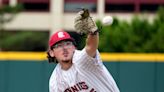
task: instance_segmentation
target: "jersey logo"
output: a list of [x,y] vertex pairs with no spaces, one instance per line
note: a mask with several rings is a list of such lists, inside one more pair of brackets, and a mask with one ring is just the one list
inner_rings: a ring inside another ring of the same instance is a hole
[[58,38],[62,38],[66,36],[64,34],[63,32],[58,32]]
[[88,85],[84,82],[78,82],[78,83],[64,90],[64,92],[74,92],[87,91],[88,92],[87,90],[89,90],[89,92],[91,92],[98,92],[94,90],[96,89],[92,88],[90,89]]

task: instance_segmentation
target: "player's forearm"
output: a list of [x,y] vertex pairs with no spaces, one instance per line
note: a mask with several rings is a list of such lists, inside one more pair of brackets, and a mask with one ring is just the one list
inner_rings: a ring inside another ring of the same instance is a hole
[[96,51],[98,47],[99,41],[99,33],[98,32],[94,35],[88,34],[86,41],[86,48],[85,46],[86,50],[86,51],[88,54],[89,55],[92,57],[94,57],[96,55]]

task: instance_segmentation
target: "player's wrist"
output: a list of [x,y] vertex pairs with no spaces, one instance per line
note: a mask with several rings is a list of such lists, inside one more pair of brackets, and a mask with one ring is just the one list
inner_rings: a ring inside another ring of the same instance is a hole
[[92,35],[97,35],[99,33],[99,29],[95,30],[94,32],[90,32],[87,34]]

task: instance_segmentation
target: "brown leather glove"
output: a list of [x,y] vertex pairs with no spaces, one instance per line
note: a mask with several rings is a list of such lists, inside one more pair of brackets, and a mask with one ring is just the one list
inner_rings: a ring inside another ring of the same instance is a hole
[[78,31],[76,32],[82,34],[95,33],[93,32],[97,31],[98,28],[97,27],[95,23],[92,18],[92,16],[91,18],[88,10],[89,9],[82,9],[82,10],[78,12],[74,22],[74,26],[76,31]]

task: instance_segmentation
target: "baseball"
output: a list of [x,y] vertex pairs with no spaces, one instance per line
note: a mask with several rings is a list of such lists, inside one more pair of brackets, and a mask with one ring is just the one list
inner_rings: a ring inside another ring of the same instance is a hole
[[105,16],[102,21],[103,25],[111,25],[113,22],[113,18],[110,16]]

